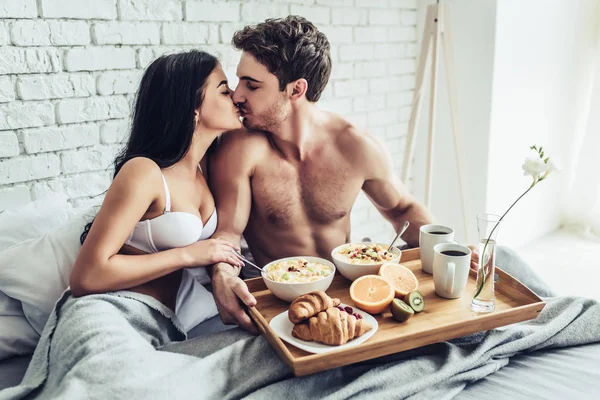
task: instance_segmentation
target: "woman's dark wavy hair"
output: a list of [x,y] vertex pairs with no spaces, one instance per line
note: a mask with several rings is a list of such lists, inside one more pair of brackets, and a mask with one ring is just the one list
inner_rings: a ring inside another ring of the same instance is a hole
[[[126,162],[136,157],[145,157],[151,159],[162,169],[173,165],[181,160],[190,148],[195,127],[195,110],[201,106],[204,96],[204,87],[209,76],[218,64],[218,58],[198,49],[186,52],[161,56],[152,62],[144,72],[136,96],[132,119],[130,136],[124,148],[114,161],[114,178]],[[85,228],[80,238],[82,245],[85,240],[93,222],[92,220]]]

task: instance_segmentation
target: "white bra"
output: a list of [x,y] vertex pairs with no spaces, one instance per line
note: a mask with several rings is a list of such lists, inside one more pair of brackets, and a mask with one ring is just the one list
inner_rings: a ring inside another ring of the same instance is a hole
[[205,226],[199,216],[185,212],[171,212],[170,194],[167,183],[163,175],[162,177],[166,194],[166,203],[164,213],[158,217],[138,222],[135,226],[125,243],[126,244],[147,253],[153,253],[179,247],[185,247],[198,241],[210,238],[215,232],[217,225],[217,213],[215,208]]
[[[185,247],[198,241],[210,238],[215,232],[217,225],[217,213],[215,208],[205,226],[198,216],[185,212],[171,212],[170,194],[166,180],[162,176],[166,194],[166,203],[164,213],[155,218],[138,222],[131,233],[125,244],[134,247],[147,253],[153,253],[179,247]],[[200,323],[217,315],[218,311],[212,294],[203,286],[211,281],[205,267],[183,269],[182,279],[177,293],[175,313],[181,322],[184,329],[187,332]]]

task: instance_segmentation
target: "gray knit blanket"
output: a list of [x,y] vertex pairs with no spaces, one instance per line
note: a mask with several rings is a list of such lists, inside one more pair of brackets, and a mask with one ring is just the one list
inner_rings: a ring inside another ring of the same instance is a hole
[[189,399],[212,398],[300,399],[311,398],[340,399],[344,398],[387,399],[411,398],[420,399],[450,399],[462,390],[467,384],[487,376],[508,363],[510,357],[520,353],[600,342],[600,305],[595,301],[583,298],[565,297],[548,299],[546,306],[537,319],[466,337],[303,377],[294,377],[290,370],[277,356],[263,337],[254,337],[237,328],[186,341],[179,322],[170,310],[150,297],[126,291],[74,299],[67,291],[58,302],[45,330],[21,385],[0,392],[0,399]]

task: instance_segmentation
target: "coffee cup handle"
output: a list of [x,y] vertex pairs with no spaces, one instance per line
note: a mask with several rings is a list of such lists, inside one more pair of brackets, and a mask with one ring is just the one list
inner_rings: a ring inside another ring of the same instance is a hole
[[453,262],[449,262],[448,265],[446,280],[446,292],[451,293],[454,291],[455,270],[455,263]]

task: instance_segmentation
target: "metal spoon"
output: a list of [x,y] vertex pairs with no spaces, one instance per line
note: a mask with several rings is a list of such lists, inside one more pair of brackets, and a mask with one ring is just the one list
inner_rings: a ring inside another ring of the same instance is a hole
[[401,235],[406,231],[410,224],[408,220],[404,223],[404,224],[402,228],[397,234],[389,246],[387,250],[389,252],[394,244]]
[[264,273],[263,269],[259,267],[255,264],[246,259],[242,254],[237,252],[235,249],[232,249],[232,252],[242,261],[246,264],[251,266],[261,271],[261,276],[263,272]]

